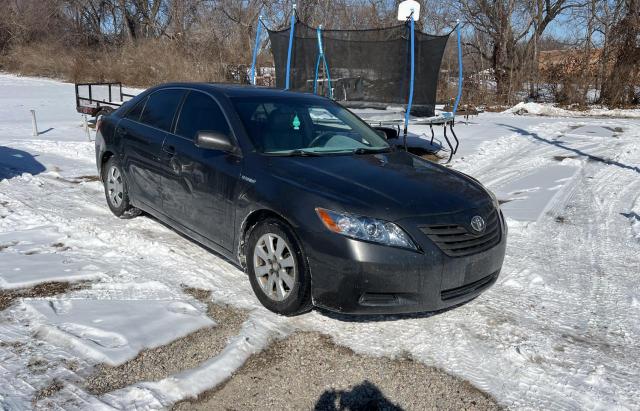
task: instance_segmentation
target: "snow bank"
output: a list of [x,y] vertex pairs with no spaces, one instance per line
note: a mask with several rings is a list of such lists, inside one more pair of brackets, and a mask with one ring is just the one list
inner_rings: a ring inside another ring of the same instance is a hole
[[53,227],[46,227],[5,233],[0,234],[0,285],[0,289],[12,289],[28,287],[47,282],[74,282],[85,280],[100,279],[103,275],[103,271],[100,266],[82,259],[78,259],[68,252],[68,248],[65,244],[67,237],[59,232]]
[[283,338],[290,334],[294,329],[291,324],[292,320],[288,318],[275,315],[263,309],[257,309],[251,313],[250,318],[244,323],[239,335],[233,338],[224,350],[217,356],[203,363],[198,367],[166,378],[159,381],[139,383],[105,395],[102,398],[105,402],[118,409],[159,409],[169,407],[176,402],[184,399],[197,397],[200,393],[219,385],[232,376],[235,371],[241,367],[250,356],[261,351],[268,346],[269,342],[276,338]]
[[584,111],[576,111],[568,110],[556,107],[552,104],[543,104],[531,102],[527,103],[522,102],[502,113],[511,114],[523,115],[527,114],[534,115],[556,117],[598,117],[621,118],[640,118],[640,109],[616,109],[594,108]]
[[43,283],[50,282],[74,282],[85,280],[99,279],[103,275],[99,267],[93,264],[87,264],[86,261],[74,261],[57,254],[49,253],[51,254],[28,255],[18,254],[7,257],[4,254],[0,260],[0,289],[12,289],[30,287]]
[[54,299],[52,300],[29,300],[24,302],[27,312],[33,315],[34,321],[41,324],[38,328],[37,336],[53,344],[67,348],[85,357],[114,366],[121,364],[133,358],[143,349],[161,346],[201,328],[214,326],[215,322],[208,317],[204,311],[185,301],[173,300],[86,300]]

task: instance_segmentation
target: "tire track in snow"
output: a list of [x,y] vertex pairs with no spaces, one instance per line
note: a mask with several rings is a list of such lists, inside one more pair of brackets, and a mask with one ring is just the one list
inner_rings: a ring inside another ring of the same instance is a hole
[[[530,250],[522,255],[518,266],[540,267],[542,272],[555,273],[569,273],[578,271],[577,275],[570,276],[562,285],[580,297],[567,306],[576,308],[568,314],[561,305],[556,308],[558,314],[567,314],[577,324],[586,323],[583,333],[599,326],[601,322],[622,321],[627,314],[617,303],[625,293],[614,289],[616,281],[607,272],[607,267],[611,266],[611,259],[623,259],[630,254],[615,253],[617,243],[625,238],[618,235],[614,242],[610,238],[612,232],[627,233],[621,228],[623,222],[613,209],[628,206],[628,199],[620,195],[620,191],[637,190],[637,174],[630,170],[621,169],[616,166],[590,161],[585,163],[582,175],[575,183],[581,188],[571,190],[570,204],[573,209],[568,225],[587,223],[575,230],[559,230],[556,223],[544,217],[520,242],[517,232],[510,236],[509,258],[530,247],[530,242],[547,238],[549,233],[559,232],[551,250]],[[602,368],[591,369],[587,361],[570,366],[569,372],[583,377],[585,381],[596,381],[595,388],[605,389],[606,379],[598,375]],[[622,368],[621,372],[614,367],[606,371],[617,382],[613,385],[628,386],[629,369],[624,370],[626,364],[638,356],[637,344],[630,347],[632,353],[617,364]],[[601,349],[609,349],[611,343],[624,346],[625,341],[607,341],[607,336],[596,335],[579,340],[580,336],[576,336],[576,341],[582,344],[595,343]],[[521,147],[519,153],[529,152],[526,158],[548,156],[553,150],[536,150],[531,147]],[[597,307],[584,311],[579,308],[595,300]],[[605,207],[600,199],[592,194],[598,194],[604,198],[618,200],[608,202],[609,206]],[[567,297],[559,294],[556,298],[548,300],[544,304],[553,304]],[[622,395],[621,403],[633,404],[633,397]],[[494,168],[489,164],[480,173],[490,174]],[[626,138],[628,145],[638,147],[633,142],[634,135]],[[637,320],[635,325],[625,331],[637,334]],[[616,154],[610,150],[601,149],[598,154]],[[596,357],[600,354],[596,349],[589,353]],[[510,165],[499,162],[500,166],[510,169]],[[536,393],[532,391],[527,395],[537,398]],[[627,266],[624,270],[612,270],[630,273]],[[566,328],[571,329],[571,321],[567,321]],[[636,266],[640,266],[638,259],[634,258]],[[586,177],[593,172],[594,178]],[[611,227],[616,220],[617,227]],[[604,256],[603,251],[612,254]],[[598,337],[604,341],[600,344]],[[537,385],[534,377],[533,384]]]

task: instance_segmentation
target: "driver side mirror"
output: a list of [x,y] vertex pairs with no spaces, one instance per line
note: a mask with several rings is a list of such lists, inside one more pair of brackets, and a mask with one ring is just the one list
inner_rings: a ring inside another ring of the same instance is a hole
[[235,152],[235,146],[232,142],[229,136],[218,132],[210,131],[199,131],[196,136],[195,145],[200,148],[206,149],[217,150],[228,152]]

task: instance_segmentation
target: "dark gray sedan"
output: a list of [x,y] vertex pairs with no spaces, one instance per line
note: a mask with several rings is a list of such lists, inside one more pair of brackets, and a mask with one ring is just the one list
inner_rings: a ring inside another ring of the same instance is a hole
[[251,87],[204,84],[169,84],[149,89],[98,122],[96,158],[110,209],[118,217],[133,217],[144,211],[245,268],[257,298],[270,310],[287,315],[304,312],[315,306],[346,313],[408,313],[443,309],[474,298],[496,281],[503,263],[506,241],[506,226],[496,198],[475,179],[391,147],[382,135],[339,104],[318,96]]

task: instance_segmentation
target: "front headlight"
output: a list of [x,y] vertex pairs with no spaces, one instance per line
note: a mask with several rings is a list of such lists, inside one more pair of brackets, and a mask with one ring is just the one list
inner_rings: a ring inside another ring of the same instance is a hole
[[333,232],[352,238],[367,241],[373,242],[389,246],[399,247],[417,250],[417,247],[406,232],[394,223],[384,221],[372,218],[352,215],[333,211],[321,208],[316,208],[316,212],[326,228]]

